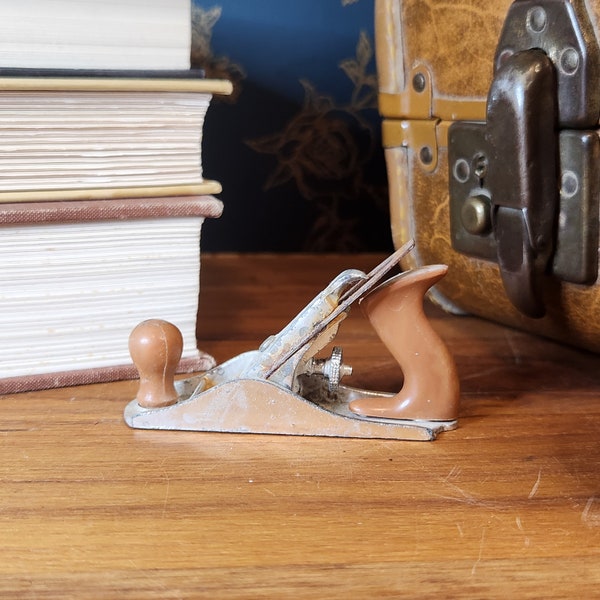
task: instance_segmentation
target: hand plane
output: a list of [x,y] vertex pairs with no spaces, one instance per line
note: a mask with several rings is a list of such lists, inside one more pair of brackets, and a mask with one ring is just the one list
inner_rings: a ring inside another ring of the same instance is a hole
[[[439,432],[456,428],[460,387],[454,361],[444,343],[424,315],[423,302],[426,293],[447,271],[446,265],[433,265],[401,273],[382,282],[383,278],[413,246],[412,240],[368,273],[351,269],[342,272],[278,333],[267,338],[258,349],[241,354],[202,374],[175,382],[174,373],[181,354],[181,334],[172,324],[159,320],[144,321],[132,331],[129,342],[131,356],[140,374],[138,396],[126,406],[124,416],[126,423],[132,428],[317,436],[420,440],[433,440]],[[396,394],[353,388],[340,383],[343,377],[351,374],[352,368],[342,362],[342,348],[334,346],[329,358],[317,358],[317,354],[333,341],[340,325],[354,303],[359,303],[380,338],[398,363],[404,378],[401,390]]]

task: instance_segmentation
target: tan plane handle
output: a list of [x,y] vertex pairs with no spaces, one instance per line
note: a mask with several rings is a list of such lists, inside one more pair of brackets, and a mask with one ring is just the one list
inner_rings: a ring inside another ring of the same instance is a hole
[[458,415],[460,389],[455,363],[446,345],[433,327],[425,314],[423,304],[426,292],[447,273],[447,265],[432,265],[403,273],[387,281],[373,291],[361,301],[361,306],[382,341],[401,367],[404,377],[403,386],[399,393],[391,397],[376,397],[360,398],[350,403],[350,409],[357,414],[364,416],[395,419],[424,420],[455,420]]

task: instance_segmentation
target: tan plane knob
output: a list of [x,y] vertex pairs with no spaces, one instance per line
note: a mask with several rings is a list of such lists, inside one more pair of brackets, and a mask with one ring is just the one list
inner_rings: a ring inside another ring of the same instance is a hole
[[157,319],[151,319],[142,322],[133,329],[129,338],[129,352],[139,374],[139,387],[136,399],[140,406],[146,408],[158,408],[177,403],[178,395],[174,385],[174,379],[177,366],[181,358],[183,347],[183,336],[176,326],[166,321]]

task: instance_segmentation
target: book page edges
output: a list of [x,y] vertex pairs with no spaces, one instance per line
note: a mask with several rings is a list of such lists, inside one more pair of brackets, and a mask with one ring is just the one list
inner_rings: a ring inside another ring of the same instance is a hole
[[[133,364],[96,368],[6,378],[0,380],[0,394],[11,394],[39,390],[115,381],[135,379],[139,376],[137,370]],[[180,362],[176,372],[181,374],[207,371],[215,366],[215,360],[211,355],[199,350],[196,356],[183,358]]]

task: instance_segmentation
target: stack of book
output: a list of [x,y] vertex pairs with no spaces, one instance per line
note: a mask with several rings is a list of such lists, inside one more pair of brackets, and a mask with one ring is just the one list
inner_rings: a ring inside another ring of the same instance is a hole
[[231,82],[210,80],[190,69],[191,0],[56,0],[22,0],[0,4],[0,393],[6,393],[135,377],[136,372],[128,353],[128,335],[139,322],[153,317],[169,320],[181,329],[185,342],[179,372],[200,371],[214,366],[213,358],[197,349],[196,328],[200,280],[200,232],[205,217],[219,217],[223,204],[211,195],[220,192],[220,184],[204,178],[202,170],[202,135],[204,118],[213,95],[231,93]]

